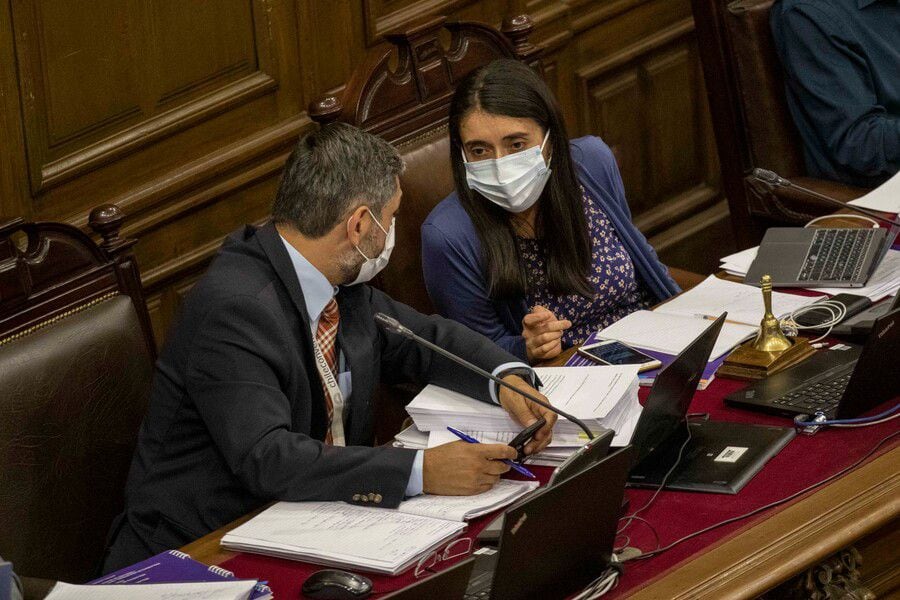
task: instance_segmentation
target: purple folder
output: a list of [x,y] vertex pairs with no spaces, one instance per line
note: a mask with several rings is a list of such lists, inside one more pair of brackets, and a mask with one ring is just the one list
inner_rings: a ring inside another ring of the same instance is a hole
[[[206,565],[191,558],[188,554],[175,550],[170,550],[152,557],[89,582],[96,585],[115,584],[138,584],[221,581],[235,577],[233,573],[220,567]],[[267,600],[273,598],[271,590],[264,583],[258,583],[250,597],[250,600]]]

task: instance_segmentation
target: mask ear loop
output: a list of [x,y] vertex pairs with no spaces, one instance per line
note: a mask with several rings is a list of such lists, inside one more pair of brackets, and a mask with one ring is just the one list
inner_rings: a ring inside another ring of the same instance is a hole
[[[388,231],[383,228],[379,221],[375,218],[373,213],[370,208],[367,207],[368,213],[372,219],[378,227],[384,233],[386,237],[389,235]],[[360,250],[359,246],[355,245],[353,246],[361,256],[366,260],[371,260]],[[349,228],[349,218],[347,223]]]
[[[548,127],[547,133],[546,131],[545,136],[540,148],[541,152],[542,156],[543,155],[543,151],[549,137],[549,135],[550,131]],[[546,161],[546,166],[548,169],[552,160],[552,152],[550,156]]]

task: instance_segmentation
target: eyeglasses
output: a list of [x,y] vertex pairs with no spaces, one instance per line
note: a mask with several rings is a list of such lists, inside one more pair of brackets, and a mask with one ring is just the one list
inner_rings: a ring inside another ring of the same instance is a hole
[[419,578],[426,574],[436,565],[440,562],[454,559],[468,554],[472,551],[473,538],[460,538],[447,545],[442,552],[434,551],[420,559],[415,569],[414,574],[415,578]]

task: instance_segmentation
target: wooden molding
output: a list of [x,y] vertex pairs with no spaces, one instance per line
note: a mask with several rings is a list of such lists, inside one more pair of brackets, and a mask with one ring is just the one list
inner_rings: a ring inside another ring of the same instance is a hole
[[725,540],[686,560],[629,597],[635,600],[646,600],[664,598],[675,600],[714,600],[755,597],[866,535],[888,524],[900,515],[900,474],[895,466],[900,463],[900,447],[895,447],[846,475],[776,513],[765,515]]
[[[175,172],[169,172],[132,190],[126,195],[112,199],[111,203],[116,205],[129,215],[125,228],[128,233],[139,237],[141,233],[171,218],[171,206],[160,208],[166,200],[183,195],[240,166],[276,152],[283,154],[285,149],[293,147],[299,137],[312,123],[305,114],[300,114],[268,129],[264,130],[181,167]],[[82,229],[87,225],[87,215],[80,214],[70,218],[68,222]],[[181,197],[174,206],[183,209],[193,206],[191,198]]]
[[364,16],[367,47],[372,47],[382,40],[385,34],[422,17],[452,13],[475,2],[477,0],[419,0],[397,10],[386,12],[379,11],[385,0],[364,0]]
[[163,138],[220,114],[260,96],[274,92],[279,85],[270,75],[259,71],[221,88],[210,94],[149,119],[74,153],[41,166],[39,180],[34,183],[34,193],[43,192],[64,182],[124,156]]
[[613,55],[586,65],[576,70],[576,77],[584,83],[594,78],[601,74],[631,62],[639,57],[659,48],[670,44],[694,31],[694,22],[692,18],[686,18],[652,35],[642,39],[638,42],[624,48]]
[[[633,221],[636,227],[647,236],[651,236],[667,226],[671,226],[672,222],[687,214],[695,215],[708,206],[720,194],[719,190],[705,183],[701,183],[681,194],[672,198],[648,211],[634,217]],[[727,207],[724,212],[727,214]]]

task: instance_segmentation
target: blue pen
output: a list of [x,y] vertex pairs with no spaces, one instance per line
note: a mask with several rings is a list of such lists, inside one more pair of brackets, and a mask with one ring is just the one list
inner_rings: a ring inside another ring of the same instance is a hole
[[[518,464],[511,460],[507,459],[501,459],[503,463],[509,465],[510,467],[523,475],[532,479],[538,479],[535,475],[523,466]],[[447,426],[447,429],[462,440],[466,442],[476,444],[480,443],[478,440],[452,427]]]

